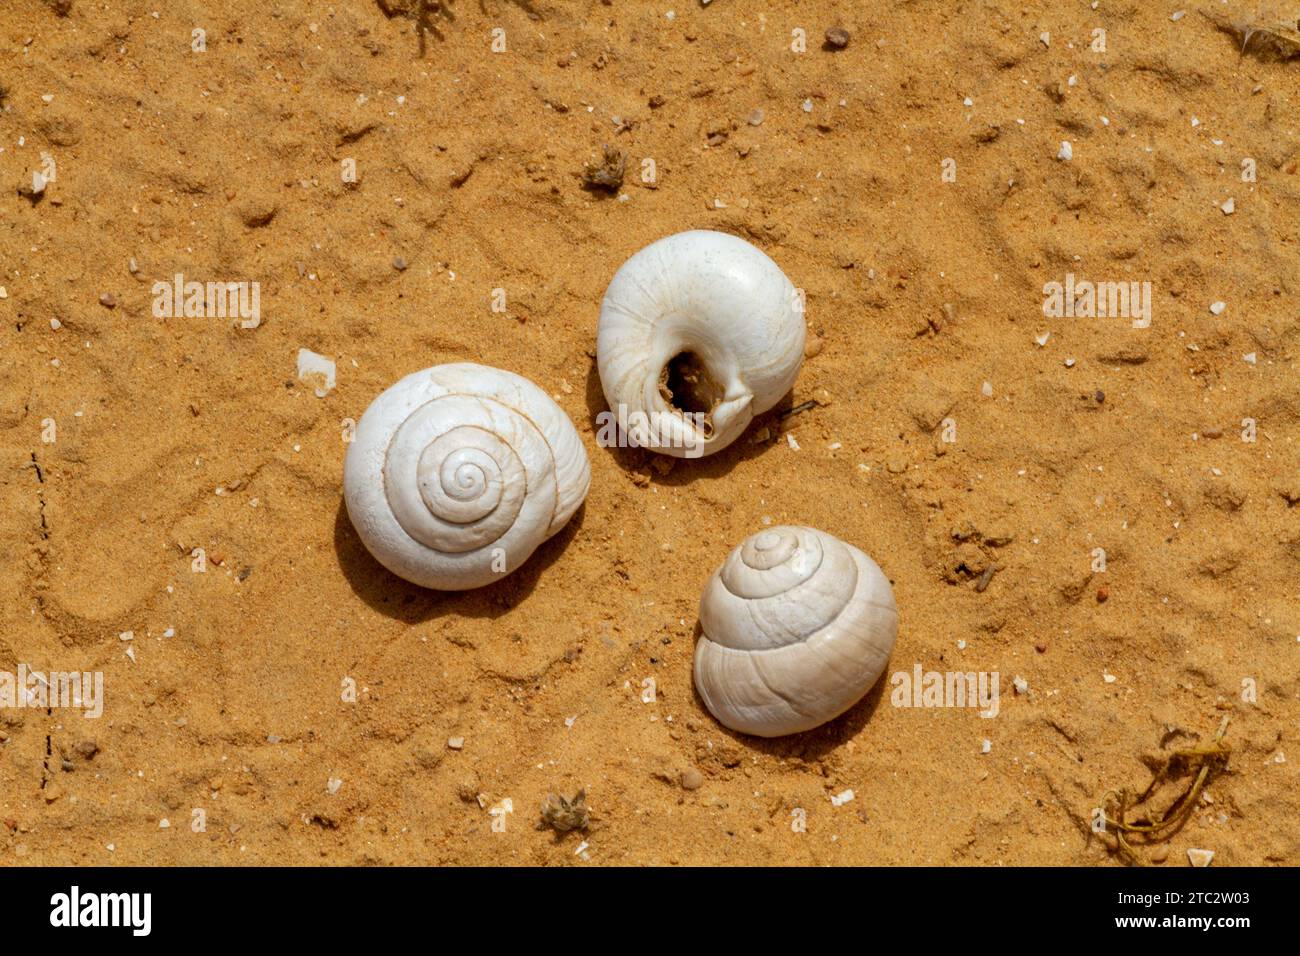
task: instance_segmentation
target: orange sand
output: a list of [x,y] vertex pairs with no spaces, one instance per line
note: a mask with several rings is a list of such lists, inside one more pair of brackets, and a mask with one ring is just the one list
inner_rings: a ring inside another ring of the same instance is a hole
[[[404,0],[309,3],[9,0],[0,16],[0,456],[0,667],[102,671],[108,700],[99,721],[65,710],[0,709],[0,860],[6,863],[652,864],[1099,864],[1118,861],[1088,822],[1107,788],[1145,788],[1155,756],[1206,738],[1228,714],[1231,762],[1170,848],[1167,866],[1186,865],[1189,846],[1215,850],[1215,865],[1300,862],[1300,377],[1297,373],[1300,61],[1261,56],[1190,7],[1177,22],[1162,3],[757,2],[441,3],[422,40]],[[363,549],[340,504],[344,423],[404,373],[463,359],[519,371],[553,394],[584,435],[593,467],[590,498],[573,523],[501,584],[462,594],[429,593],[387,574]],[[688,227],[730,230],[762,247],[806,293],[812,353],[787,404],[820,403],[782,424],[774,413],[719,456],[682,464],[595,445],[594,327],[604,286],[625,257],[656,238]],[[767,520],[819,526],[866,549],[893,580],[903,624],[889,671],[999,671],[1001,713],[892,707],[886,682],[843,719],[800,737],[765,742],[724,732],[702,708],[690,682],[697,596],[728,550]],[[173,277],[261,283],[261,322],[152,316],[152,283]],[[1153,320],[1044,317],[1042,287],[1076,278],[1151,282]],[[541,802],[586,787],[590,828],[560,836],[537,826]],[[580,177],[608,143],[628,159],[622,198],[583,190]],[[337,361],[337,387],[322,399],[296,378],[299,347]],[[19,194],[47,152],[58,175],[38,200]],[[822,49],[823,31],[838,24],[852,35],[846,50]],[[341,182],[343,160],[356,159],[359,182]],[[510,798],[504,833],[488,810]]]

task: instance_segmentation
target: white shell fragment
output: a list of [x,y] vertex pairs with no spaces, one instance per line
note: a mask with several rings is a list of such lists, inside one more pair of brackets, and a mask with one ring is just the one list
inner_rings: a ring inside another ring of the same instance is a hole
[[470,589],[490,583],[521,566],[541,543],[561,529],[585,500],[590,480],[589,462],[575,427],[559,406],[536,385],[513,373],[470,363],[440,365],[406,376],[375,399],[359,421],[345,460],[344,491],[349,517],[367,548],[390,571],[420,586],[446,590]]
[[300,347],[297,354],[297,370],[299,379],[313,388],[317,397],[323,397],[336,386],[336,363],[328,357]]
[[616,273],[605,294],[598,323],[597,360],[604,393],[621,431],[637,445],[678,457],[697,457],[717,452],[733,442],[755,416],[773,407],[792,387],[803,359],[806,330],[801,295],[771,258],[746,241],[725,233],[695,230],[668,236],[635,253]]
[[733,550],[705,587],[700,606],[701,635],[694,658],[694,683],[708,710],[727,728],[756,736],[773,737],[809,730],[845,712],[864,696],[882,674],[898,631],[898,615],[891,585],[881,570],[864,552],[828,534],[808,527],[778,526],[754,534]]

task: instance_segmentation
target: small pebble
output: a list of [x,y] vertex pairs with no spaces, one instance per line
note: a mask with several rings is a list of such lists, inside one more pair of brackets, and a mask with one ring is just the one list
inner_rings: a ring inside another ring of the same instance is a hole
[[831,27],[825,31],[825,38],[828,45],[836,49],[842,49],[846,47],[850,40],[850,34],[844,29],[840,27]]
[[1096,591],[1096,599],[1098,603],[1105,603],[1109,597],[1109,592],[1107,587],[1103,586]]
[[1169,853],[1168,847],[1164,845],[1160,845],[1153,848],[1150,854],[1150,860],[1154,863],[1162,863],[1167,860]]
[[453,737],[448,739],[447,745],[451,749],[460,751],[459,750],[463,749],[464,743],[464,737]]
[[393,259],[393,267],[398,271],[405,271],[407,267],[407,261],[402,257],[398,256]]
[[761,125],[765,118],[765,112],[760,108],[756,108],[750,115],[747,121],[749,125],[756,126]]
[[702,786],[704,781],[701,772],[693,766],[682,771],[680,775],[680,783],[683,788],[687,790],[697,790]]
[[106,308],[111,309],[115,308],[116,304],[115,298],[110,293],[104,293],[99,296],[99,303]]
[[1193,867],[1205,868],[1209,866],[1215,854],[1215,851],[1196,848],[1188,848],[1187,853],[1190,862]]

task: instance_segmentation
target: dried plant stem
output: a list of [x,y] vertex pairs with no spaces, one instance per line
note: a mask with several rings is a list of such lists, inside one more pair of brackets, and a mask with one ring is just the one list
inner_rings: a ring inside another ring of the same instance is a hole
[[[1103,795],[1102,806],[1106,828],[1114,828],[1118,848],[1129,862],[1138,866],[1148,865],[1136,853],[1125,834],[1139,834],[1143,836],[1143,845],[1168,841],[1179,832],[1194,812],[1196,801],[1213,770],[1225,764],[1231,749],[1221,742],[1230,719],[1226,714],[1208,745],[1175,751],[1156,772],[1146,790],[1130,803],[1127,790],[1112,790]],[[1196,766],[1196,775],[1190,787],[1168,808],[1154,819],[1140,817],[1132,823],[1127,820],[1129,808],[1139,806],[1149,799],[1158,784],[1167,778],[1171,768],[1180,762],[1186,762],[1189,767]],[[1112,816],[1105,807],[1113,798],[1117,804],[1116,815]]]

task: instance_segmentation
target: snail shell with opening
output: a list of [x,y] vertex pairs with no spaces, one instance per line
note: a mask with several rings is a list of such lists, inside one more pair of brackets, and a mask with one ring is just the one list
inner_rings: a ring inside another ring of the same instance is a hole
[[862,698],[879,679],[895,642],[899,621],[891,585],[879,567],[862,551],[830,535],[808,527],[778,526],[753,534],[732,551],[707,584],[700,603],[701,637],[695,650],[694,682],[708,710],[727,728],[751,735],[773,737],[809,730],[842,714]]
[[407,376],[376,397],[359,421],[344,464],[344,494],[349,517],[366,547],[387,569],[413,583],[434,589],[459,590],[486,585],[522,565],[538,546],[565,525],[586,497],[591,476],[588,459],[573,423],[549,396],[527,379],[509,372],[471,363],[439,365]]
[[597,337],[597,360],[603,391],[620,430],[640,446],[678,457],[697,457],[717,452],[735,440],[755,416],[773,407],[791,389],[803,359],[806,332],[802,296],[772,259],[748,242],[726,233],[697,230],[673,234],[638,251],[617,271],[602,301]]

